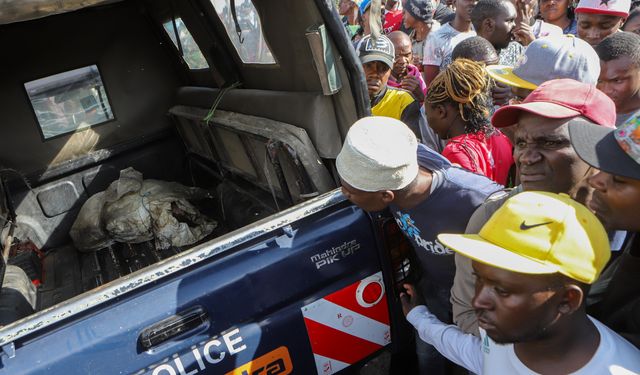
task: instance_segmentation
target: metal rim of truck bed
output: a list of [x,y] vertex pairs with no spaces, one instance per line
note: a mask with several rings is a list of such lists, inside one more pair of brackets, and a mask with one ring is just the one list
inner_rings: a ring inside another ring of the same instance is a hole
[[0,346],[10,345],[16,340],[50,326],[74,315],[100,305],[169,276],[232,249],[236,246],[254,239],[262,235],[285,227],[295,222],[346,200],[340,189],[336,189],[311,200],[290,208],[250,225],[227,234],[148,267],[101,286],[50,308],[41,311],[24,319],[15,322],[0,329]]

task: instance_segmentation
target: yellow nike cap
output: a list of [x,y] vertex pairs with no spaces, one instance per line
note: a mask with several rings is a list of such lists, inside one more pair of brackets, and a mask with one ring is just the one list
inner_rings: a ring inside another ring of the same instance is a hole
[[610,258],[610,248],[607,234],[601,223],[588,209],[565,194],[558,194],[542,192],[523,192],[510,198],[490,218],[477,235],[471,234],[442,234],[438,236],[439,241],[456,252],[482,263],[514,272],[526,274],[549,274],[558,272],[580,282],[591,284],[597,279]]

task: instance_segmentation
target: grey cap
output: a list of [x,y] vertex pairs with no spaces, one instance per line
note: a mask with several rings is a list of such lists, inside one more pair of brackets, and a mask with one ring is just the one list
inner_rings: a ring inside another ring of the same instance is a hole
[[420,21],[425,22],[432,20],[434,13],[434,5],[431,0],[407,0],[404,9],[415,18]]
[[586,42],[571,35],[551,36],[537,39],[530,44],[516,66],[512,68],[504,66],[488,66],[486,71],[496,80],[512,86],[533,90],[542,83],[554,79],[569,78],[584,83],[596,85],[600,72],[600,60],[594,49]]
[[393,68],[393,65],[395,57],[395,52],[393,44],[386,36],[382,35],[375,40],[369,35],[363,38],[358,49],[358,53],[361,63],[363,64],[374,61],[380,61],[386,64],[389,68]]

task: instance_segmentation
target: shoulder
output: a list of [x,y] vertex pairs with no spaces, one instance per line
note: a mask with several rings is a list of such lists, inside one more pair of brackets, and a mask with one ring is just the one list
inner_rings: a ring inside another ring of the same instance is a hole
[[489,219],[504,203],[513,193],[514,189],[510,190],[502,189],[504,190],[499,190],[489,195],[485,200],[474,212],[468,222],[465,233],[475,234],[479,233],[480,230]]
[[640,350],[634,346],[628,341],[594,318],[589,317],[600,333],[600,344],[592,360],[587,366],[592,365],[594,372],[605,368],[609,369],[615,364],[619,371],[623,369],[632,371],[634,373],[640,372]]
[[449,139],[443,151],[443,154],[448,153],[459,153],[461,152],[468,153],[469,147],[473,148],[472,144],[478,141],[469,136],[469,134],[462,134],[464,135],[457,136]]
[[539,25],[534,24],[533,29],[534,34],[536,38],[540,38],[550,36],[563,36],[563,29],[558,26],[545,22],[539,19],[536,23]]
[[403,108],[416,101],[414,97],[408,91],[398,87],[393,87],[389,86],[387,90],[387,94],[385,96],[391,98],[400,102],[402,107]]
[[444,149],[450,152],[460,152],[471,155],[471,153],[480,154],[482,148],[486,148],[487,140],[484,134],[477,134],[464,134],[450,139]]
[[466,197],[470,199],[478,206],[484,202],[491,194],[503,189],[502,185],[496,183],[485,176],[457,167],[452,167],[446,170],[444,178],[449,182],[449,187],[452,191],[452,193],[459,198]]
[[441,170],[443,171],[451,167],[451,163],[447,159],[437,152],[422,144],[418,144],[417,154],[418,160],[420,166],[427,169],[431,171],[437,170]]
[[486,138],[486,143],[490,145],[492,148],[499,147],[508,149],[510,153],[513,145],[510,140],[505,134],[498,130]]
[[456,31],[456,30],[451,27],[449,23],[447,23],[437,28],[437,30],[430,32],[427,38],[427,42],[431,41],[434,42],[440,42],[444,39],[445,39],[450,35],[455,35]]

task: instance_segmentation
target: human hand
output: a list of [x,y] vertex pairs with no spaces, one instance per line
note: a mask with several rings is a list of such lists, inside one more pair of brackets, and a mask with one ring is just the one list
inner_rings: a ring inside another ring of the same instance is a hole
[[414,76],[408,75],[402,79],[401,84],[401,88],[411,92],[418,101],[422,101],[424,98],[424,94],[420,86],[418,78]]
[[415,307],[421,304],[420,299],[416,290],[414,286],[410,284],[403,284],[405,291],[400,293],[400,298],[403,312],[405,316]]
[[501,82],[495,81],[495,83],[492,92],[493,101],[494,105],[502,106],[508,104],[510,99],[513,96],[512,92],[511,87]]
[[535,36],[533,33],[532,28],[527,22],[522,22],[516,26],[513,31],[513,34],[516,40],[524,46],[528,46],[531,42],[535,40]]
[[521,23],[525,23],[530,26],[533,15],[534,7],[533,0],[515,0],[516,12],[516,17],[515,22],[517,26]]

